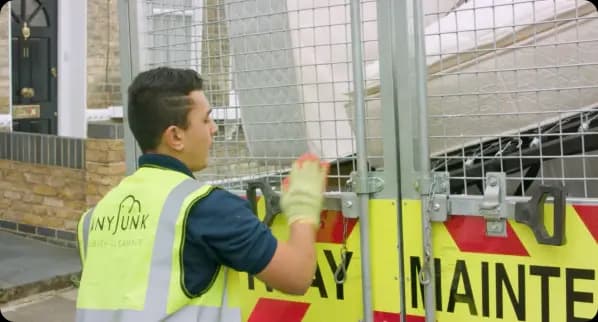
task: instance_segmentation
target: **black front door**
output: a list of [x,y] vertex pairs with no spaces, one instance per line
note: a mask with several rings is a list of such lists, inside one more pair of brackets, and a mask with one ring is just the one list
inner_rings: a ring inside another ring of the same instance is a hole
[[56,134],[57,130],[57,30],[57,0],[12,0],[12,74],[13,130],[17,131]]

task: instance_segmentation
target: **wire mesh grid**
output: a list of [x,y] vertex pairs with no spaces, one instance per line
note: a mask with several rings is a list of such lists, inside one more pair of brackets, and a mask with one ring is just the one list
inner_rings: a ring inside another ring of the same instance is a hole
[[[200,72],[205,81],[205,92],[214,110],[212,114],[219,127],[212,149],[209,167],[196,175],[200,180],[214,182],[232,189],[245,189],[247,181],[266,180],[277,186],[295,158],[304,152],[316,153],[332,164],[328,191],[345,190],[345,182],[355,167],[355,146],[351,109],[352,74],[349,0],[138,0],[143,14],[140,28],[143,60],[142,69],[163,66],[191,68]],[[366,64],[378,58],[377,46],[376,4],[375,0],[364,0],[362,4],[362,47]]]
[[598,15],[594,6],[589,1],[575,0],[474,0],[458,1],[452,10],[429,13],[436,21],[425,28],[428,71],[428,95],[429,139],[433,171],[448,171],[451,181],[451,193],[480,194],[484,185],[485,172],[498,171],[507,173],[507,195],[529,196],[538,184],[564,183],[569,196],[595,199],[598,194]]

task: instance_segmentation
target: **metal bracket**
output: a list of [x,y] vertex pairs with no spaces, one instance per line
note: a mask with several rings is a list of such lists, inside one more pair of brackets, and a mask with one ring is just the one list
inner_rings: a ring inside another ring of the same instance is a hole
[[345,218],[359,218],[358,197],[356,193],[352,192],[328,192],[324,194],[324,209],[329,210],[340,210]]
[[[358,199],[357,194],[353,193],[340,193],[341,201],[341,208],[344,218],[359,218],[359,214]],[[331,208],[326,208],[329,209]]]
[[506,176],[504,173],[496,172],[488,172],[486,176],[486,185],[484,191],[483,200],[479,207],[480,214],[485,217],[486,221],[485,230],[486,228],[486,236],[501,237],[507,237],[507,222],[506,220],[508,216],[506,202]]
[[504,207],[506,192],[506,178],[504,173],[492,172],[488,172],[486,178],[486,185],[484,191],[482,203],[479,206],[480,214],[487,218],[494,219],[503,219],[507,217],[506,211],[506,207]]
[[423,187],[426,191],[431,190],[428,201],[428,208],[430,220],[434,222],[444,222],[448,220],[448,214],[450,213],[449,200],[449,174],[445,172],[433,172],[430,187]]
[[[383,190],[384,186],[384,180],[380,177],[376,176],[375,173],[368,173],[368,177],[365,178],[366,182],[360,182],[365,179],[358,176],[357,172],[351,172],[350,177],[347,181],[347,185],[351,186],[351,191],[352,191],[358,194],[370,194],[379,192]],[[365,189],[361,187],[366,187]]]
[[449,195],[449,178],[448,173],[441,172],[432,174],[432,183],[433,191],[431,192],[429,209],[430,213],[430,220],[438,222],[447,222],[449,214],[461,215],[482,216],[486,219],[486,236],[503,237],[507,237],[507,222],[506,220],[509,216],[509,208],[506,202],[506,178],[504,173],[496,172],[488,172],[486,175],[486,186],[482,199],[461,198]]
[[449,178],[447,173],[434,173],[432,177],[432,189],[429,204],[430,217],[432,221],[441,222],[448,221],[448,214],[465,215],[480,215],[486,218],[486,236],[493,236],[506,237],[506,218],[508,218],[508,207],[506,204],[506,179],[504,173],[492,172],[488,172],[486,178],[486,186],[482,199],[474,203],[472,199],[461,198],[449,195]]
[[[444,222],[448,220],[448,215],[475,216],[484,216],[486,235],[496,237],[507,237],[507,219],[513,219],[530,227],[534,234],[539,244],[556,245],[563,245],[565,241],[565,220],[566,194],[562,185],[558,184],[553,186],[539,185],[537,190],[530,200],[522,198],[506,198],[506,177],[504,173],[488,172],[486,178],[486,185],[483,196],[450,195],[448,190],[449,176],[444,173],[433,173],[432,178],[431,190],[427,205],[430,220],[436,222]],[[554,198],[554,209],[553,218],[554,228],[552,236],[547,231],[544,222],[544,205],[548,195]]]
[[[271,226],[275,217],[282,212],[280,205],[280,194],[272,189],[269,183],[265,180],[249,181],[245,194],[253,212],[257,215],[257,205],[258,189],[260,195],[265,201],[265,208],[266,213],[263,221],[267,226]],[[358,195],[353,192],[326,192],[324,195],[324,202],[323,209],[330,210],[340,210],[345,218],[359,218]]]

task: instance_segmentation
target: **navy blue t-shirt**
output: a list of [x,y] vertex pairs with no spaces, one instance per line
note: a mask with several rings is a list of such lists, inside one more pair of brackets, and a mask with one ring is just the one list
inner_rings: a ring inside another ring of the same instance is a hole
[[[247,201],[225,190],[217,188],[191,206],[186,225],[186,231],[182,255],[184,279],[184,289],[188,296],[197,296],[207,291],[214,276],[222,265],[254,275],[262,271],[272,259],[277,245],[277,241],[268,228],[253,213]],[[164,168],[181,172],[193,177],[192,173],[183,163],[176,159],[165,155],[155,154],[144,154],[139,159],[139,167],[149,166]]]

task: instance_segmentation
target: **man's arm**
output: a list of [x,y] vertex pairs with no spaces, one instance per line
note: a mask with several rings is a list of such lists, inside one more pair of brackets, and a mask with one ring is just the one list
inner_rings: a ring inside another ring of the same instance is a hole
[[197,203],[190,212],[186,240],[202,249],[215,262],[254,275],[270,286],[282,292],[292,294],[304,294],[311,285],[316,266],[315,244],[317,227],[318,229],[323,198],[323,193],[328,166],[312,156],[307,160],[300,159],[294,165],[289,178],[288,185],[284,185],[281,200],[281,207],[289,225],[289,238],[285,241],[278,241],[271,232],[252,212],[247,201],[227,191],[216,189],[208,196]]
[[288,180],[283,183],[283,191],[281,199],[281,207],[289,223],[290,237],[286,242],[279,242],[271,261],[257,276],[260,279],[270,286],[286,293],[302,295],[306,292],[312,283],[316,267],[316,255],[315,248],[316,232],[319,227],[321,210],[328,168],[328,164],[321,162],[315,155],[304,155],[294,163]]
[[285,293],[297,295],[303,295],[308,289],[312,282],[316,267],[316,256],[315,247],[316,231],[311,223],[296,222],[290,225],[290,238],[285,242],[279,242],[270,263],[256,276],[268,285]]

